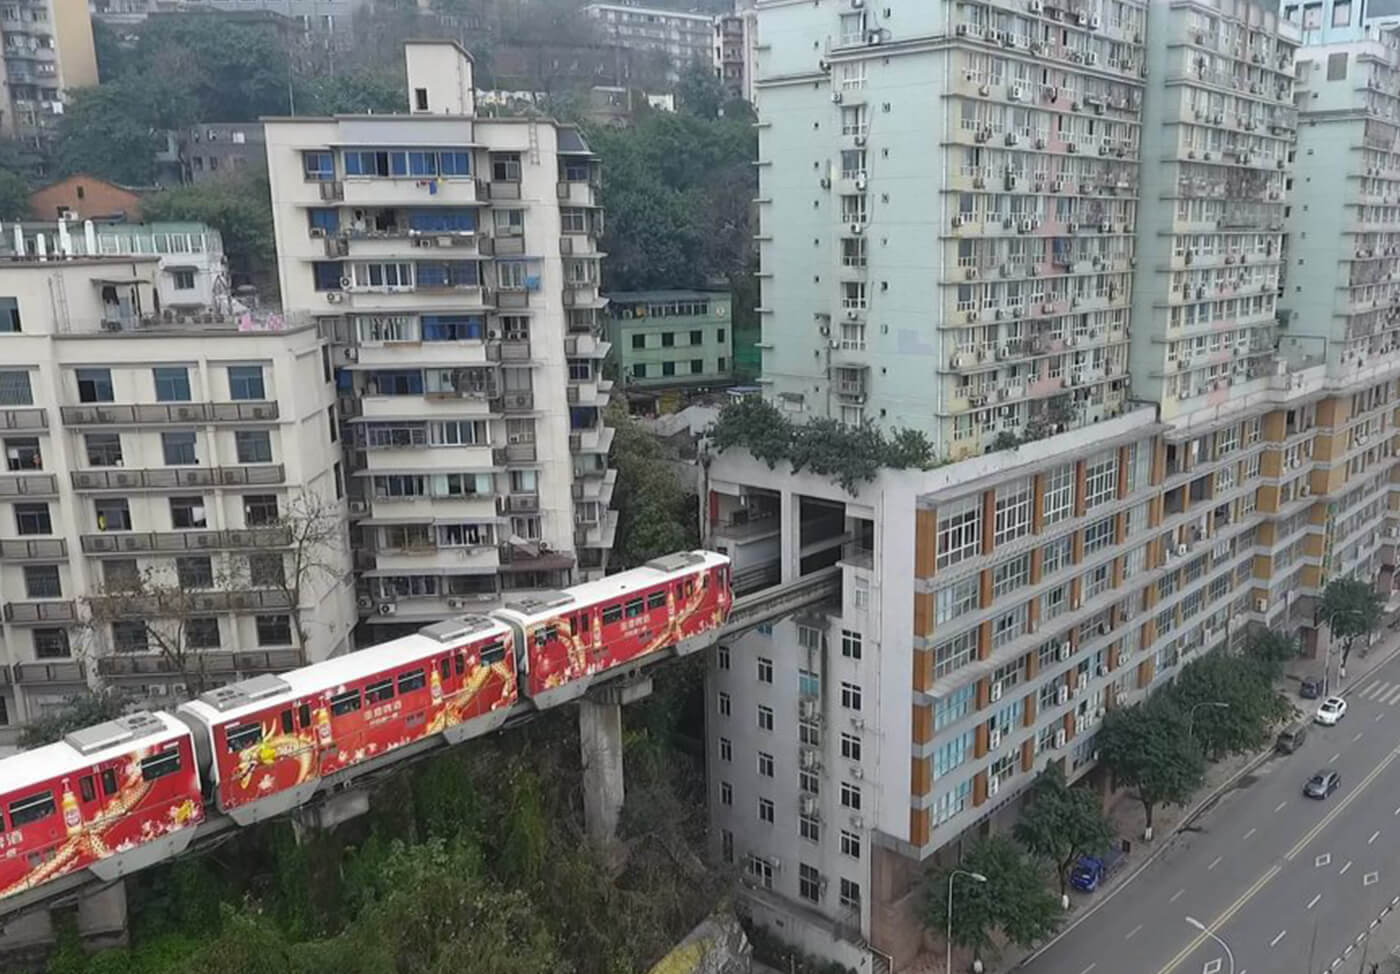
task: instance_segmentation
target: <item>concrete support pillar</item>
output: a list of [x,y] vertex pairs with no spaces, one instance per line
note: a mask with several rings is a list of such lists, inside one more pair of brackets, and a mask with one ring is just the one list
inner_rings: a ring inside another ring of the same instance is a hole
[[625,796],[621,715],[620,703],[600,703],[584,698],[580,701],[579,720],[584,793],[585,824],[589,836],[594,842],[606,844],[614,839]]
[[78,899],[77,930],[84,944],[91,949],[107,948],[125,945],[128,941],[127,918],[127,899],[124,880],[120,880],[94,892],[83,895]]

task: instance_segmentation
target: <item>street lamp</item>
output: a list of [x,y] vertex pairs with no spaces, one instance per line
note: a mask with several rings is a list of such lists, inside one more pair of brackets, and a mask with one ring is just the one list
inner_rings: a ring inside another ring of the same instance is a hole
[[980,873],[957,869],[953,869],[949,874],[947,902],[946,972],[946,974],[952,974],[952,930],[953,908],[953,889],[954,881],[959,875],[964,876],[977,883],[984,885],[987,881],[987,877]]
[[1187,736],[1190,741],[1192,738],[1192,732],[1195,713],[1197,709],[1204,707],[1218,709],[1229,709],[1229,703],[1221,701],[1209,701],[1195,704],[1191,707],[1188,713]]
[[1234,974],[1236,968],[1233,954],[1228,944],[1199,920],[1189,915],[1184,918],[1188,924],[1216,942],[1224,951],[1229,964],[1229,974]]

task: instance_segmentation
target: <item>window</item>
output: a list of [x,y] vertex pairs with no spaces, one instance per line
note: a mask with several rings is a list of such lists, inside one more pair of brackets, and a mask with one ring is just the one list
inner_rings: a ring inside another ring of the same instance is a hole
[[841,682],[841,704],[844,708],[859,712],[862,706],[862,691],[860,686],[847,682]]
[[237,401],[250,400],[266,400],[266,395],[261,366],[252,365],[228,366],[228,375],[230,398]]
[[1029,533],[1031,525],[1031,509],[1033,494],[1033,482],[1029,479],[1025,479],[997,488],[995,496],[995,523],[994,542],[999,545],[1010,541]]
[[773,663],[771,659],[760,657],[757,660],[757,678],[759,682],[769,684],[774,683],[773,667]]
[[581,208],[571,207],[562,207],[560,211],[561,223],[561,232],[565,234],[585,234],[588,230],[587,210]]
[[727,829],[721,829],[722,849],[722,860],[727,864],[732,864],[734,861],[734,839],[733,832]]
[[954,565],[976,554],[980,547],[981,539],[981,499],[979,494],[949,504],[947,510],[939,512],[937,531],[938,552],[936,565],[940,569]]
[[0,333],[18,333],[22,332],[18,300],[13,297],[0,297]]
[[856,660],[862,659],[862,633],[843,629],[841,640],[842,656],[849,659]]
[[44,819],[55,812],[56,808],[51,791],[46,792],[12,802],[9,806],[9,815],[11,828],[16,829]]
[[772,731],[774,726],[774,713],[771,707],[764,705],[759,705],[757,709],[757,722],[759,729],[767,731]]
[[859,910],[861,906],[861,898],[860,885],[855,881],[841,877],[839,887],[839,898],[841,906],[853,910]]
[[279,552],[262,552],[248,554],[249,582],[254,588],[279,589],[286,586],[285,564],[283,555]]
[[692,359],[690,362],[690,374],[701,374],[704,370],[703,359]]
[[193,465],[198,463],[196,452],[196,433],[191,431],[177,431],[161,433],[164,461],[167,466],[180,465]]
[[61,587],[59,565],[28,565],[23,568],[26,596],[30,599],[52,599],[61,598]]
[[773,800],[766,798],[759,798],[757,802],[757,814],[759,820],[768,824],[773,824],[775,820],[775,810]]
[[235,441],[237,462],[243,464],[272,463],[272,451],[269,432],[265,430],[245,431],[235,431]]
[[1087,464],[1085,490],[1085,509],[1091,509],[1116,497],[1117,489],[1117,454],[1113,451],[1095,457]]
[[256,619],[257,642],[260,647],[279,646],[284,646],[292,644],[290,617],[286,615],[258,615]]
[[128,653],[146,652],[148,648],[148,636],[145,622],[139,619],[134,620],[119,620],[112,623],[111,630],[113,648],[115,652]]
[[176,529],[201,529],[207,527],[207,519],[204,498],[200,496],[181,496],[169,498],[172,526]]
[[79,368],[75,372],[77,382],[79,401],[85,403],[110,402],[114,401],[114,392],[109,368]]
[[729,646],[721,645],[717,649],[717,665],[719,670],[729,670],[731,665],[731,658]]
[[521,170],[520,155],[516,153],[493,153],[491,156],[492,180],[500,182],[519,182],[521,178]]
[[322,231],[321,236],[336,234],[339,230],[339,210],[332,208],[310,208],[308,212],[308,222],[310,228]]
[[719,691],[717,698],[717,708],[720,716],[727,717],[731,716],[731,700],[730,696],[727,692]]
[[221,642],[219,626],[216,618],[208,617],[187,618],[184,626],[186,643],[189,648],[201,650],[212,650],[220,648]]
[[494,210],[493,218],[495,235],[499,237],[519,236],[523,234],[524,211],[519,209],[502,210]]
[[18,535],[39,535],[52,533],[52,526],[47,503],[14,503],[14,509]]
[[840,740],[840,750],[842,758],[850,761],[857,762],[861,761],[862,745],[861,739],[857,736],[843,731]]
[[936,700],[934,712],[934,727],[936,733],[959,720],[971,711],[975,700],[976,684],[970,684]]
[[28,372],[23,370],[0,370],[0,406],[24,406],[33,404],[32,393]]
[[428,99],[428,92],[426,88],[418,87],[414,89],[414,103],[416,111],[424,112],[428,111],[429,104]]
[[719,740],[719,755],[721,760],[727,763],[732,761],[732,741],[728,738],[722,736]]
[[631,337],[631,347],[635,350],[643,350],[646,346],[646,338],[645,334],[639,333],[634,333]]
[[757,757],[757,771],[760,776],[770,778],[774,778],[774,760],[773,755],[763,752],[758,752]]
[[750,854],[747,859],[747,871],[751,879],[766,889],[773,889],[773,868],[771,864],[762,858]]
[[820,825],[819,820],[814,817],[804,816],[799,816],[799,834],[802,839],[813,842],[820,842]]
[[1084,531],[1084,551],[1086,555],[1107,547],[1112,543],[1114,535],[1115,518],[1111,516],[1102,519],[1087,526]]
[[345,273],[340,262],[326,261],[314,261],[312,265],[314,290],[321,292],[343,290],[342,282]]
[[803,697],[814,698],[820,695],[820,679],[817,673],[801,668],[798,672],[798,681],[799,695]]
[[482,316],[470,315],[423,315],[421,322],[422,338],[423,342],[448,341],[480,341],[486,335]]
[[799,866],[799,897],[812,903],[818,903],[820,899],[821,884],[819,871],[814,867],[803,862]]
[[245,525],[249,527],[273,525],[277,523],[279,516],[277,499],[275,495],[244,495],[243,502]]
[[980,578],[974,575],[939,590],[935,594],[936,625],[942,625],[976,609],[980,600]]
[[155,367],[153,371],[153,375],[156,400],[160,402],[186,402],[191,400],[191,392],[188,371],[185,367]]
[[858,860],[861,858],[861,837],[856,833],[845,830],[841,830],[840,835],[840,850],[842,854]]
[[342,716],[360,710],[362,701],[359,689],[353,689],[330,696],[330,710],[332,716]]
[[1042,527],[1049,526],[1070,517],[1073,511],[1074,487],[1074,464],[1066,464],[1046,474],[1044,478],[1044,490],[1042,502]]
[[993,598],[999,598],[1030,582],[1030,554],[1024,554],[998,564],[993,571]]
[[120,435],[115,433],[90,433],[85,435],[86,452],[88,465],[95,467],[107,467],[122,466],[123,459]]
[[181,588],[185,590],[211,588],[213,584],[212,562],[208,556],[184,556],[176,558],[177,579]]
[[720,801],[723,806],[732,806],[733,796],[732,785],[727,782],[720,782]]
[[132,529],[132,522],[128,502],[125,498],[103,498],[94,502],[96,524],[98,531],[128,531]]
[[820,782],[818,776],[814,773],[806,771],[799,771],[799,791],[805,794],[815,796],[820,793]]
[[975,653],[977,641],[977,629],[971,629],[935,647],[935,678],[941,678],[968,664]]
[[43,659],[68,658],[71,654],[68,632],[61,628],[35,628],[32,635],[35,658]]
[[840,788],[840,804],[844,807],[857,811],[861,809],[861,792],[859,787],[849,782],[842,782]]
[[310,181],[332,181],[335,177],[335,171],[333,155],[328,151],[303,151],[303,165],[305,180]]

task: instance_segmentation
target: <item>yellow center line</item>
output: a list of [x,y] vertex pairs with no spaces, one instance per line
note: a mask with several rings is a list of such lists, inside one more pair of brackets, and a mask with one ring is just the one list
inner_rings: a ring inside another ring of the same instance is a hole
[[[1281,871],[1281,866],[1276,864],[1269,869],[1233,903],[1207,926],[1207,931],[1199,934],[1171,960],[1156,973],[1170,974],[1208,939],[1209,935],[1217,932],[1273,878]],[[1400,754],[1400,747],[1393,751],[1364,778],[1361,783],[1294,845],[1284,857],[1286,861],[1291,861],[1363,792]]]

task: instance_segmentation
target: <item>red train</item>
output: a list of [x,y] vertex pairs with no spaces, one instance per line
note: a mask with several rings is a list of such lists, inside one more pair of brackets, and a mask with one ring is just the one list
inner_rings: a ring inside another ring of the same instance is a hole
[[642,567],[564,590],[513,602],[487,616],[455,617],[404,637],[282,674],[261,676],[210,691],[168,713],[138,713],[70,734],[63,741],[0,760],[0,900],[82,868],[107,880],[176,855],[188,845],[209,804],[241,825],[283,813],[308,801],[319,790],[351,779],[362,766],[408,744],[440,735],[449,745],[498,729],[517,703],[548,709],[581,695],[591,683],[662,650],[683,654],[704,645],[701,637],[725,624],[732,604],[728,558],[709,552],[686,552],[657,559]]

